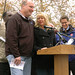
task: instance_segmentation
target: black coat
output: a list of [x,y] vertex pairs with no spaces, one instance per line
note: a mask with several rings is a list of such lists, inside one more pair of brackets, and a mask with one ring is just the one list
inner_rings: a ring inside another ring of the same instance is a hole
[[52,70],[49,70],[54,68],[54,59],[53,55],[39,55],[35,54],[38,52],[36,51],[44,47],[49,47],[47,48],[54,46],[56,43],[55,39],[55,35],[54,30],[50,30],[46,31],[38,27],[36,28],[34,28],[34,47],[33,52],[34,54],[32,62],[32,75],[39,75],[36,73],[36,69],[40,69],[45,70],[48,74],[49,75],[51,74],[49,74],[50,72]]
[[56,43],[55,39],[55,35],[54,30],[51,30],[45,31],[42,29],[38,27],[36,28],[34,28],[34,40],[35,38],[34,43],[34,49],[36,52],[39,48],[40,49],[44,47],[49,47],[47,48],[54,46]]

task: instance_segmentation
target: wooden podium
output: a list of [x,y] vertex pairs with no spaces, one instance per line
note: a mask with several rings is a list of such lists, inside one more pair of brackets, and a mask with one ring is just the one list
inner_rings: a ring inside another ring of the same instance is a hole
[[68,55],[71,54],[75,54],[75,46],[73,45],[59,45],[57,46],[56,46],[42,50],[38,50],[37,53],[37,55],[54,55],[54,75],[69,75],[69,64]]

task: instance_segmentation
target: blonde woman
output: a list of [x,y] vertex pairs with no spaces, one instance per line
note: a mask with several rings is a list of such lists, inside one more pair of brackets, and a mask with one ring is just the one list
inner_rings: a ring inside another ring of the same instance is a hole
[[43,55],[38,55],[36,54],[37,50],[41,50],[54,46],[56,44],[55,39],[55,35],[54,30],[48,28],[44,28],[44,26],[50,26],[49,23],[48,18],[44,13],[41,13],[37,14],[37,16],[34,30],[34,39],[35,39],[34,43],[35,41],[34,46],[34,50],[35,54],[33,58],[33,67],[34,67],[36,71],[36,75],[53,75],[54,74],[53,71],[53,67],[54,69],[53,64],[54,60],[53,56],[51,56],[45,55],[47,56]]

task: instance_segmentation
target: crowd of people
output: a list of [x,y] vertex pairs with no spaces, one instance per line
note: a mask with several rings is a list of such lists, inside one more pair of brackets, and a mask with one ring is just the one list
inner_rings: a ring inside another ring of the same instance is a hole
[[[62,42],[61,43],[57,45],[64,44],[63,40],[60,41],[61,38],[60,37],[57,33],[57,31],[54,27],[54,25],[50,23],[48,17],[44,12],[40,12],[37,14],[36,21],[33,20],[29,17],[31,16],[33,11],[34,11],[34,3],[30,0],[22,0],[21,10],[15,14],[13,14],[10,12],[4,12],[2,17],[5,23],[5,29],[2,29],[2,26],[0,26],[0,38],[3,38],[1,39],[0,40],[0,74],[3,75],[54,75],[54,56],[52,55],[37,55],[37,51],[39,50],[43,50],[54,46],[59,42]],[[62,35],[63,39],[64,37],[67,42],[70,38],[71,37],[74,38],[75,38],[75,28],[70,24],[69,19],[67,16],[63,16],[60,18],[60,22],[62,26],[58,32],[60,32],[65,35]],[[70,75],[70,71],[72,71],[73,75],[75,75],[75,55],[69,55],[69,75]],[[21,65],[19,64],[23,65],[22,69],[16,68],[12,66],[11,67],[12,63],[16,66]],[[72,44],[73,45],[75,45],[75,39]],[[71,36],[70,37],[66,37],[69,36]],[[5,41],[3,40],[4,38],[5,40]],[[65,36],[66,34],[67,36]]]

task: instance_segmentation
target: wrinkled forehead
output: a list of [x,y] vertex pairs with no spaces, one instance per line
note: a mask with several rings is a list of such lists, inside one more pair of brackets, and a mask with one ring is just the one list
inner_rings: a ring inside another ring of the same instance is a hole
[[28,1],[27,4],[28,5],[32,7],[33,9],[34,7],[34,3],[32,1]]
[[34,4],[35,3],[31,0],[27,0],[26,3]]
[[68,22],[67,19],[61,19],[61,22]]

